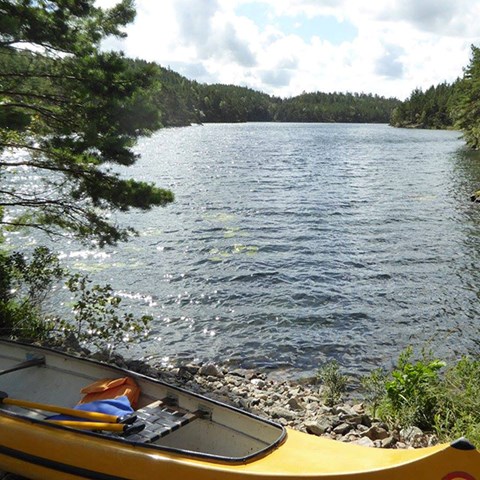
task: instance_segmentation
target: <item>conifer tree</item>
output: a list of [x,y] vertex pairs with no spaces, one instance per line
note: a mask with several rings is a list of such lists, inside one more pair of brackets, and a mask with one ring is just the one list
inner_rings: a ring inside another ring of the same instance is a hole
[[463,78],[459,83],[457,89],[455,105],[453,109],[454,117],[456,121],[456,126],[463,131],[464,137],[468,146],[474,149],[480,149],[480,48],[472,45],[470,64],[466,67]]
[[156,92],[160,89],[155,68],[152,64],[128,62],[121,53],[100,51],[100,42],[108,36],[124,36],[122,28],[133,20],[135,13],[132,0],[124,0],[111,9],[96,8],[94,0],[0,0],[0,225],[36,227],[50,233],[66,232],[79,238],[96,238],[100,244],[111,244],[127,238],[131,230],[114,224],[106,218],[106,213],[115,210],[125,211],[131,208],[147,209],[173,201],[172,193],[148,183],[121,178],[113,170],[114,165],[131,166],[138,158],[132,149],[138,137],[149,133],[160,126],[160,113],[155,101]]

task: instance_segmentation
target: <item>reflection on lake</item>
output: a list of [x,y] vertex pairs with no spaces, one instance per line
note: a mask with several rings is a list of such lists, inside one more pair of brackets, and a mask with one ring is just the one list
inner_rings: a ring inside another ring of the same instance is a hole
[[430,348],[445,359],[478,350],[480,205],[469,202],[470,193],[480,187],[480,157],[464,152],[457,132],[395,129],[382,125],[295,124],[232,124],[163,130],[139,143],[140,162],[124,173],[173,189],[177,199],[173,205],[143,214],[130,214],[117,218],[138,228],[140,236],[127,244],[100,252],[73,245],[56,245],[68,263],[82,271],[93,272],[96,282],[110,282],[131,304],[135,311],[152,314],[155,319],[150,337],[133,349],[134,355],[160,359],[212,359],[252,367],[314,369],[326,359],[335,358],[353,373],[384,364],[388,366],[407,345]]

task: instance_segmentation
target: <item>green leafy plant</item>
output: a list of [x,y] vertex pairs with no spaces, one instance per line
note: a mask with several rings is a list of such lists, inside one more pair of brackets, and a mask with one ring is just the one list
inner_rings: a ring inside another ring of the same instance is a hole
[[32,253],[30,258],[23,254],[16,252],[11,253],[4,251],[0,251],[0,334],[36,338],[45,338],[53,327],[52,319],[43,313],[42,308],[44,300],[51,290],[65,276],[65,271],[61,266],[57,257],[46,247],[37,247]]
[[116,295],[110,285],[103,286],[95,284],[86,276],[76,274],[69,277],[67,287],[76,296],[72,308],[74,319],[73,323],[63,324],[66,331],[73,332],[78,341],[109,350],[119,343],[127,344],[147,332],[151,317],[145,315],[137,318],[131,313],[122,313],[118,310],[122,300],[120,296]]
[[469,357],[464,357],[446,371],[442,388],[438,390],[437,401],[438,406],[435,418],[435,431],[441,440],[448,441],[464,436],[477,445],[480,445],[480,360],[476,360]]
[[416,361],[413,360],[413,349],[409,347],[400,354],[397,367],[388,375],[381,376],[379,372],[373,372],[364,382],[368,387],[372,396],[372,406],[382,419],[394,426],[416,426],[425,430],[430,430],[434,428],[438,409],[438,393],[442,383],[439,372],[445,366],[445,362],[433,358],[429,353],[423,352],[422,358]]
[[[111,349],[114,345],[127,344],[147,333],[151,317],[147,316],[136,317],[131,313],[121,312],[120,305],[122,300],[120,296],[116,295],[110,285],[98,285],[93,283],[88,276],[71,273],[61,265],[57,256],[46,247],[37,247],[29,258],[23,253],[0,251],[0,334],[5,335],[40,340],[55,336],[73,336],[77,341],[100,348]],[[45,311],[44,307],[45,301],[54,288],[61,285],[62,281],[66,281],[66,286],[73,295],[72,318],[67,315],[62,319]]]
[[387,378],[387,373],[382,369],[379,368],[372,371],[369,375],[362,377],[361,382],[362,387],[365,394],[365,399],[371,410],[373,417],[376,417],[378,409],[386,395],[386,388],[385,386]]
[[340,372],[340,367],[337,361],[334,360],[323,365],[317,372],[317,380],[323,385],[323,389],[322,393],[324,402],[328,406],[333,406],[341,401],[346,390],[348,382],[348,377]]

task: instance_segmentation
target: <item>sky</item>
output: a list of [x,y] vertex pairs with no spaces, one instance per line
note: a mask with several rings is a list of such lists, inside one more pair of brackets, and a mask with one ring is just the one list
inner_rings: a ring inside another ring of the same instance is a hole
[[[480,47],[480,0],[136,0],[137,16],[135,22],[126,28],[127,39],[108,39],[104,48],[122,50],[127,56],[156,62],[198,82],[232,84],[246,87],[284,98],[307,92],[347,92],[370,93],[404,100],[416,88],[426,89],[445,81],[450,83],[463,74],[463,68],[468,65],[472,43]],[[97,0],[97,5],[108,8],[115,4],[116,0]]]

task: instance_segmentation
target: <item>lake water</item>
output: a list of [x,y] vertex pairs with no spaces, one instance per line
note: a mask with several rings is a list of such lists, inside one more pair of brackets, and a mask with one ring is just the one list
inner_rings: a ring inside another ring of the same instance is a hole
[[389,367],[406,346],[429,349],[447,360],[479,349],[480,205],[470,202],[470,193],[480,187],[480,157],[464,151],[458,132],[395,129],[384,125],[304,124],[254,124],[196,126],[163,130],[139,142],[137,149],[142,156],[137,165],[124,173],[174,190],[176,203],[144,214],[133,213],[115,218],[136,227],[141,235],[129,243],[99,252],[72,245],[58,246],[69,265],[92,274],[96,282],[110,282],[135,312],[153,314],[152,332],[140,345],[129,348],[132,355],[165,362],[192,360],[230,362],[235,366],[311,372],[328,359],[336,359],[351,373],[360,373],[381,365]]

